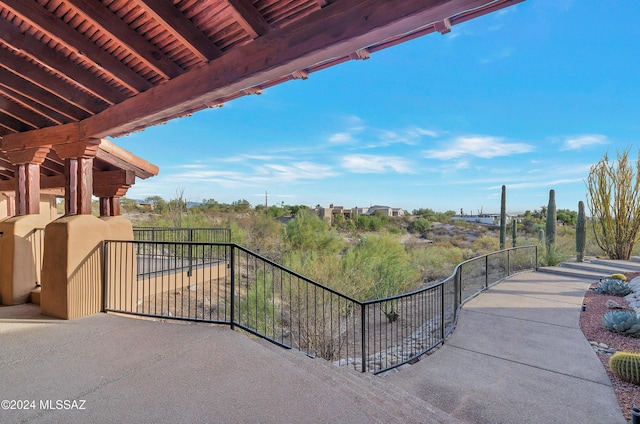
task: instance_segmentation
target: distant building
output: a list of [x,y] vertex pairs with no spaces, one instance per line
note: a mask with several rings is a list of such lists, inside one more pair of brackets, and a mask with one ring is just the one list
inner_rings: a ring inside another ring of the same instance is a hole
[[[456,221],[463,221],[488,225],[500,225],[500,214],[481,214],[477,215],[471,215],[455,216],[450,219]],[[511,221],[511,217],[508,215],[506,215],[506,225]]]
[[314,209],[315,213],[322,218],[325,218],[332,222],[335,216],[341,216],[345,219],[352,219],[359,215],[371,215],[379,213],[392,217],[397,217],[404,216],[405,212],[402,208],[393,208],[386,206],[375,205],[375,206],[360,208],[356,207],[352,208],[347,208],[330,204],[328,208],[318,208]]

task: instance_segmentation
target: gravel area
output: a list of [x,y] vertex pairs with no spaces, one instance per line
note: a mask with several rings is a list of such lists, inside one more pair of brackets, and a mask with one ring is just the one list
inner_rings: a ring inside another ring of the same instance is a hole
[[[628,303],[621,297],[610,295],[599,294],[592,290],[588,290],[584,298],[586,310],[582,312],[579,320],[581,329],[587,339],[591,342],[595,342],[606,345],[608,349],[601,345],[593,347],[608,373],[623,414],[628,421],[631,417],[631,410],[632,406],[640,407],[640,386],[619,379],[611,373],[608,363],[611,354],[605,351],[625,351],[640,352],[640,339],[623,336],[605,329],[601,323],[602,316],[610,310],[607,306],[607,300],[615,301],[629,311]],[[640,273],[626,274],[629,281]],[[598,287],[596,282],[591,288]]]

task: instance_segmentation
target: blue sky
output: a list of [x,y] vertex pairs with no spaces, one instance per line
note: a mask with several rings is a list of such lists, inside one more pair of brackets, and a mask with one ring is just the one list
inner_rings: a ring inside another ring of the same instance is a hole
[[558,208],[577,210],[577,202],[586,198],[585,180],[590,167],[608,152],[611,156],[631,146],[636,157],[640,132],[640,2],[577,0],[531,0],[454,27],[448,35],[433,34],[373,54],[369,60],[349,62],[266,90],[260,95],[253,95],[113,141],[160,167],[160,174],[145,181],[138,180],[126,197],[138,199],[158,195],[171,200],[181,188],[187,201],[211,198],[227,203],[244,198],[253,205],[264,203],[267,190],[269,204],[341,205],[347,207],[380,204],[412,210],[423,206],[437,211],[498,212],[501,186],[507,185],[507,211],[512,212],[538,209],[547,203],[549,189],[555,189]]

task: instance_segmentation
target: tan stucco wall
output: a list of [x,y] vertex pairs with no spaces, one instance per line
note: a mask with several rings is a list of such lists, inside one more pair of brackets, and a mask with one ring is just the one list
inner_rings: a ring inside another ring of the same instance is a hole
[[7,197],[2,194],[0,194],[0,220],[2,220],[8,217],[7,212]]
[[63,216],[46,226],[45,235],[45,249],[41,298],[41,308],[42,314],[64,319],[72,319],[100,312],[103,308],[103,264],[102,241],[112,239],[133,239],[132,225],[128,220],[118,217],[102,219],[89,215]]
[[0,239],[0,301],[5,305],[13,305],[27,302],[30,291],[36,288],[36,282],[39,281],[40,259],[42,253],[40,249],[41,243],[40,238],[41,234],[33,229],[43,228],[51,221],[47,215],[27,215],[7,218],[0,222],[0,231],[2,235]]
[[48,222],[52,221],[58,217],[56,205],[56,196],[49,194],[41,194],[40,201],[40,215],[48,217]]

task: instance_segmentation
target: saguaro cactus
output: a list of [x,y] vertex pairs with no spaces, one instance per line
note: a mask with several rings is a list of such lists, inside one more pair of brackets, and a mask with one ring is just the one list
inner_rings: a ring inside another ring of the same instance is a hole
[[556,232],[557,216],[555,198],[555,192],[552,188],[549,193],[549,201],[547,209],[546,226],[546,241],[547,253],[552,252],[554,246],[556,241]]
[[500,224],[500,248],[501,250],[505,248],[506,226],[506,186],[502,184],[501,201]]
[[543,229],[539,229],[538,232],[538,240],[540,247],[545,240],[545,236],[544,231]]
[[586,246],[586,222],[584,205],[584,201],[579,201],[578,206],[578,214],[576,224],[576,258],[577,262],[583,262]]

